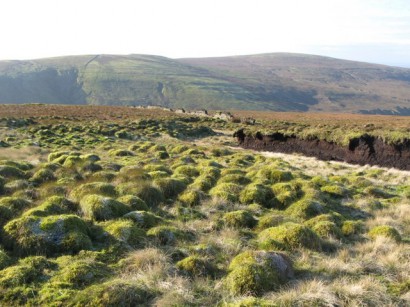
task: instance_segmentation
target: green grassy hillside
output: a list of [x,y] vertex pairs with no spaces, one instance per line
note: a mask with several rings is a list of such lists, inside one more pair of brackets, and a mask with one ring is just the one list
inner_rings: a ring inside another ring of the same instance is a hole
[[33,102],[71,104],[128,105],[158,105],[190,108],[295,111],[349,112],[362,113],[399,113],[403,115],[410,114],[410,86],[410,70],[406,69],[299,54],[284,54],[278,53],[236,57],[189,59],[171,59],[159,56],[143,55],[120,56],[116,55],[93,55],[64,57],[27,61],[0,61],[0,103],[29,103]]

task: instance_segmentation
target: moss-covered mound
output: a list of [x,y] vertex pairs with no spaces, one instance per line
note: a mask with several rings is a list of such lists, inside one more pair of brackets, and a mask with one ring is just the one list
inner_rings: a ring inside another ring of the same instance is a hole
[[381,225],[383,226],[377,226],[372,228],[368,233],[369,237],[373,239],[377,237],[387,237],[392,239],[397,242],[400,242],[402,239],[400,234],[397,230],[397,229],[391,226],[385,225]]
[[258,241],[260,246],[265,249],[274,249],[276,248],[290,250],[295,249],[301,247],[312,249],[321,249],[321,241],[319,237],[312,230],[307,227],[299,224],[288,222],[279,226],[268,228],[259,233],[258,237]]
[[256,203],[268,208],[273,207],[275,203],[274,194],[270,188],[261,184],[250,184],[241,191],[239,199],[241,203],[247,204]]
[[80,204],[80,209],[84,217],[88,219],[95,220],[99,221],[108,220],[120,217],[132,210],[131,208],[123,203],[111,198],[102,196],[100,195],[93,194],[85,196],[81,199]]
[[225,225],[229,227],[240,228],[252,228],[257,224],[257,220],[255,219],[251,213],[245,210],[239,210],[237,211],[232,211],[224,214],[222,219]]
[[74,306],[149,306],[155,294],[153,291],[148,289],[140,283],[136,282],[119,279],[115,279],[103,283],[91,286],[77,293],[72,299],[70,303]]
[[50,197],[40,205],[29,210],[24,213],[24,215],[40,216],[57,215],[63,214],[74,213],[78,210],[78,206],[74,203],[62,196],[53,196]]
[[18,263],[14,265],[0,271],[0,287],[16,287],[29,284],[34,282],[38,282],[46,276],[48,271],[56,265],[43,256],[34,256],[20,259]]
[[179,195],[178,199],[185,204],[192,207],[200,205],[202,200],[206,198],[206,196],[201,190],[193,189],[189,189],[183,193]]
[[322,238],[334,237],[335,238],[339,239],[343,237],[342,231],[341,230],[334,222],[328,221],[319,221],[314,225],[312,226],[312,230]]
[[125,195],[118,198],[116,200],[128,206],[132,210],[142,210],[146,211],[149,210],[149,209],[146,203],[140,198],[136,196],[132,195]]
[[168,226],[160,225],[162,226],[157,226],[152,228],[147,231],[147,235],[148,237],[156,239],[160,244],[165,245],[173,244],[177,242],[179,240],[189,239],[191,236],[191,234],[172,226]]
[[324,212],[324,209],[322,205],[317,200],[309,198],[310,197],[306,197],[294,203],[287,208],[285,212],[293,217],[299,218],[303,220],[309,219],[320,214]]
[[38,216],[25,216],[11,221],[4,226],[5,238],[6,245],[13,249],[14,253],[19,254],[40,254],[51,255],[64,252],[67,253],[76,253],[81,250],[92,248],[91,240],[89,236],[89,229],[87,225],[82,219],[75,215],[55,215],[53,216],[40,217]]
[[187,188],[186,183],[182,180],[174,178],[161,178],[154,180],[154,185],[159,188],[163,194],[165,198],[173,198],[177,196]]
[[64,256],[57,259],[56,261],[60,269],[58,273],[53,276],[50,280],[50,283],[55,284],[55,283],[66,284],[70,285],[71,288],[82,288],[95,282],[103,279],[108,277],[112,274],[112,270],[105,264],[101,262],[91,258],[78,259],[74,257],[68,256]]
[[189,275],[194,276],[201,276],[210,275],[214,274],[216,269],[209,260],[203,257],[195,255],[184,258],[178,262],[177,261],[176,267],[183,272]]
[[209,191],[209,194],[214,197],[225,201],[232,202],[237,202],[239,198],[239,194],[242,189],[243,188],[239,185],[234,183],[220,183]]
[[103,222],[99,224],[111,237],[120,242],[125,243],[133,247],[141,246],[143,245],[143,241],[145,237],[145,232],[136,224],[132,220],[128,219],[119,220]]
[[148,229],[153,227],[164,221],[162,218],[150,212],[144,211],[133,211],[124,215],[123,218],[130,219],[140,226],[140,227]]
[[80,185],[76,188],[70,193],[70,197],[75,201],[79,201],[85,196],[91,194],[96,194],[109,197],[116,197],[117,193],[114,186],[108,183],[102,182],[90,182],[92,183],[87,183]]
[[0,270],[1,270],[8,266],[12,262],[10,256],[2,249],[0,249]]
[[279,286],[285,283],[294,276],[292,265],[288,257],[283,254],[274,252],[256,251],[246,251],[236,256],[231,262],[229,269],[230,272],[225,280],[225,286],[234,295],[252,294],[259,295],[266,291],[277,290]]

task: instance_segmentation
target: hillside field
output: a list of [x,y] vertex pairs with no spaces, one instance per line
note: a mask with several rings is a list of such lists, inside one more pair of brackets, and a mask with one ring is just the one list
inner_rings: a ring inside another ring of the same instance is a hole
[[365,63],[304,54],[280,53],[211,58],[174,59],[151,55],[94,55],[72,56],[22,61],[0,61],[0,103],[38,103],[61,104],[117,105],[159,105],[172,108],[242,110],[354,113],[396,115],[410,115],[410,69]]
[[[410,171],[319,160],[303,156],[251,150],[240,148],[233,134],[243,127],[251,135],[259,131],[292,135],[305,139],[325,140],[343,147],[358,136],[369,135],[393,146],[404,146],[410,140],[410,117],[231,111],[235,118],[230,121],[153,109],[105,106],[30,105],[0,105],[0,306],[7,306],[270,306],[408,306],[410,302]],[[250,117],[256,120],[252,124],[241,119]]]

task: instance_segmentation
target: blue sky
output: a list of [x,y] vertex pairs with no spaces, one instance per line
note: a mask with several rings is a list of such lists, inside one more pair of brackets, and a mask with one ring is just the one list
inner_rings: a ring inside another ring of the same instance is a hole
[[402,0],[289,0],[283,1],[269,0],[105,0],[1,0],[0,5],[0,30],[1,38],[0,59],[26,59],[65,55],[110,53],[115,54],[128,54],[132,53],[155,54],[175,58],[237,55],[276,52],[292,52],[318,54],[354,60],[410,67],[410,2]]

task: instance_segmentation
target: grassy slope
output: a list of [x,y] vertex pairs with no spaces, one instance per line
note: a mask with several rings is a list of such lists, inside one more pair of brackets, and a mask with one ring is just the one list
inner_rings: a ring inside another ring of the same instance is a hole
[[303,111],[303,107],[297,108],[298,102],[308,107],[310,111],[317,111],[338,112],[342,111],[355,112],[360,110],[385,109],[393,109],[399,106],[404,108],[409,106],[408,94],[407,89],[410,79],[410,71],[407,69],[357,62],[336,59],[325,57],[300,54],[276,53],[270,54],[216,58],[188,59],[180,59],[185,63],[210,70],[218,76],[239,84],[252,91],[257,91],[263,97],[277,101],[285,109],[292,110],[289,106],[289,101],[295,100],[296,109]]
[[261,55],[216,58],[190,59],[175,60],[159,56],[141,55],[118,56],[112,55],[93,55],[65,57],[28,61],[0,61],[0,103],[23,103],[34,102],[76,104],[117,104],[121,105],[140,104],[159,104],[172,107],[290,111],[358,112],[362,110],[371,111],[377,109],[394,110],[400,107],[404,113],[408,110],[410,91],[408,85],[410,78],[410,70],[363,63],[339,60],[316,56],[292,54],[265,54]]

